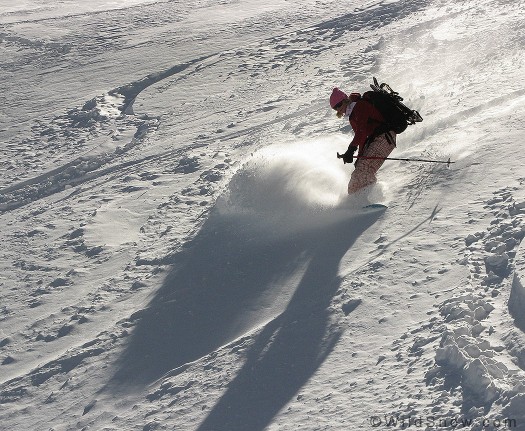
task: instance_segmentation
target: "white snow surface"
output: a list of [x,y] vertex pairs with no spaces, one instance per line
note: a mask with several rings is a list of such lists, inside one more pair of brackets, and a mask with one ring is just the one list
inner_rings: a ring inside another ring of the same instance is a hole
[[[5,430],[179,430],[212,431],[416,429],[525,430],[525,250],[519,246],[525,234],[525,173],[523,158],[525,103],[525,3],[521,0],[360,0],[350,1],[246,0],[6,1],[0,5],[0,170],[0,429]],[[363,196],[347,197],[345,188],[353,167],[336,158],[353,136],[346,123],[337,119],[327,104],[332,87],[365,92],[374,76],[390,84],[425,120],[400,135],[392,157],[449,160],[454,164],[387,161],[379,173],[379,182]],[[388,204],[388,210],[363,213],[360,208],[368,202]]]

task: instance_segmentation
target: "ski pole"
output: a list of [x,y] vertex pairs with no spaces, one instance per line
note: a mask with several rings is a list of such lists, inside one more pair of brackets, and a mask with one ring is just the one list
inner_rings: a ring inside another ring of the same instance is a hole
[[[405,161],[412,162],[416,162],[439,163],[446,163],[448,167],[451,163],[455,163],[456,162],[450,160],[450,157],[447,161],[439,160],[433,160],[414,158],[393,158],[387,157],[365,156],[354,156],[355,159],[367,159],[390,160]],[[338,153],[337,154],[337,158],[341,158],[344,156]]]

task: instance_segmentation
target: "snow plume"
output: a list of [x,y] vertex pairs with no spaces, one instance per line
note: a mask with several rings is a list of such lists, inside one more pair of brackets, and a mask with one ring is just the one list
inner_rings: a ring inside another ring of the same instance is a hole
[[266,231],[270,228],[274,233],[281,235],[286,232],[310,229],[320,225],[338,222],[352,215],[366,201],[366,197],[348,197],[346,190],[348,181],[352,168],[336,158],[337,151],[343,152],[348,144],[348,137],[333,136],[331,137],[270,146],[259,151],[243,164],[233,177],[224,196],[219,200],[217,207],[220,215],[240,218],[249,224],[251,228],[260,228]]
[[343,197],[341,191],[345,192],[348,173],[341,162],[336,159],[336,152],[341,150],[345,145],[342,138],[335,137],[286,144],[274,145],[263,149],[253,155],[236,174],[230,184],[229,191],[229,200],[231,205],[245,209],[268,211],[294,211],[300,209],[316,209],[336,206]]

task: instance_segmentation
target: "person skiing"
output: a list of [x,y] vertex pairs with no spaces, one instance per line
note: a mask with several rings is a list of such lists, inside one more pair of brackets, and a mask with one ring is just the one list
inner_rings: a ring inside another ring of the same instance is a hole
[[337,113],[338,118],[348,118],[354,133],[354,137],[345,153],[339,157],[343,159],[344,163],[352,163],[354,159],[354,154],[357,150],[357,160],[348,185],[348,194],[352,194],[376,182],[376,173],[383,164],[386,157],[392,152],[396,145],[396,133],[389,129],[382,114],[368,101],[358,93],[347,94],[338,88],[334,88],[330,97],[330,105]]

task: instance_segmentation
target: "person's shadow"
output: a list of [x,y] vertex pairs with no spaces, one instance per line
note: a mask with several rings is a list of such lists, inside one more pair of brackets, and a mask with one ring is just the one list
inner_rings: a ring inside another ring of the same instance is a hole
[[[198,430],[262,430],[279,410],[307,381],[332,350],[340,335],[340,331],[331,327],[329,306],[341,283],[338,273],[339,262],[358,237],[377,220],[380,214],[355,217],[341,213],[326,224],[279,237],[257,229],[259,221],[252,218],[241,221],[212,213],[189,248],[181,253],[172,271],[147,307],[136,314],[136,327],[120,360],[112,384],[114,388],[131,384],[146,385],[170,371],[200,358],[244,334],[263,326],[246,355],[246,362],[225,393],[200,426]],[[302,275],[299,284],[292,282],[297,274]]]
[[310,258],[306,271],[285,310],[263,328],[247,355],[246,362],[233,381],[229,384],[228,389],[198,428],[198,431],[208,431],[263,430],[278,412],[300,389],[320,366],[333,349],[341,334],[341,330],[330,323],[330,302],[342,283],[337,271],[340,261],[358,237],[363,232],[377,220],[378,215],[354,218],[309,233],[305,239]]

